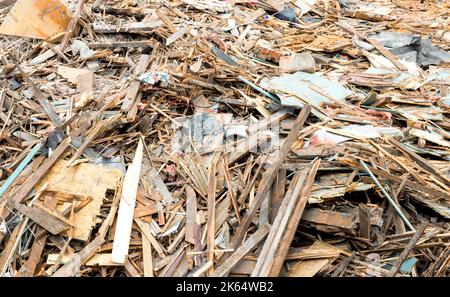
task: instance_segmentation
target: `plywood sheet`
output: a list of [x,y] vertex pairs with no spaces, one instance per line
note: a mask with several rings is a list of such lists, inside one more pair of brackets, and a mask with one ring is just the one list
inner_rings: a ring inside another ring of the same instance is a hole
[[84,163],[70,167],[66,167],[69,161],[59,160],[53,167],[42,181],[37,185],[36,189],[40,189],[45,183],[49,184],[47,190],[52,191],[64,192],[80,196],[91,196],[94,200],[74,215],[74,225],[76,226],[73,238],[84,241],[88,240],[92,229],[95,224],[96,218],[100,211],[107,189],[115,189],[122,174],[119,170],[106,167],[99,165],[95,165]]
[[71,19],[71,15],[66,6],[61,0],[18,0],[4,20],[0,27],[0,34],[41,39],[47,39],[65,31]]

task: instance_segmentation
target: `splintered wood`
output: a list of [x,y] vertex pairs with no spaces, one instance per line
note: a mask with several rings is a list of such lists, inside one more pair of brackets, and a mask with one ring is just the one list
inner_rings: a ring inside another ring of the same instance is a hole
[[330,1],[324,0],[207,1],[199,0],[156,1],[42,0],[0,0],[0,161],[0,276],[103,277],[249,277],[349,277],[381,277],[450,276],[450,83],[450,5],[449,1],[375,0]]

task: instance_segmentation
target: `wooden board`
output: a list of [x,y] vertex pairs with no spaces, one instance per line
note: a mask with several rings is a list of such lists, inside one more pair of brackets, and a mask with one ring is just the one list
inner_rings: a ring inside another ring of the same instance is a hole
[[272,266],[274,256],[284,233],[290,217],[294,209],[299,197],[308,172],[305,170],[303,171],[297,171],[282,202],[267,239],[262,248],[254,270],[251,276],[258,276],[262,277],[267,276]]
[[139,184],[139,180],[143,155],[143,143],[140,138],[132,164],[129,167],[125,176],[119,208],[113,245],[112,256],[112,260],[116,263],[124,264],[128,253],[132,225],[138,185]]
[[164,182],[157,172],[152,166],[147,158],[144,158],[141,170],[141,178],[143,183],[143,187],[152,198],[153,200],[157,201],[161,201],[164,205],[172,203],[174,199],[164,183]]
[[142,235],[142,240],[143,260],[143,267],[144,277],[153,277],[153,267],[152,248],[151,243],[149,239],[143,234]]
[[51,233],[57,235],[62,232],[68,229],[69,225],[59,219],[40,209],[39,208],[31,207],[21,204],[16,205],[16,209],[23,214],[42,227]]
[[[119,266],[121,265],[113,262],[112,261],[112,254],[110,253],[100,253],[96,254],[86,262],[85,266]],[[59,254],[49,254],[46,262],[49,266],[55,264]],[[60,261],[61,264],[66,264],[70,261],[71,257],[67,255],[63,255]]]
[[263,225],[253,234],[238,248],[233,252],[231,256],[224,261],[210,276],[215,277],[223,277],[228,275],[232,270],[232,269],[238,265],[240,260],[247,254],[260,242],[266,237],[270,230],[270,225],[266,224],[267,225]]
[[[295,265],[289,273],[289,276],[294,277],[292,276],[299,277],[312,277],[316,274],[323,268],[330,263],[338,257],[334,256],[336,257],[325,259],[314,259],[301,261]],[[340,250],[322,242],[316,241],[313,245],[308,248],[308,250],[316,250],[325,251],[329,250],[330,252],[339,251]]]
[[[35,188],[40,189],[44,184],[48,184],[47,190],[59,192],[63,192],[78,196],[91,196],[94,200],[74,215],[74,223],[75,227],[73,238],[84,241],[88,240],[95,222],[107,190],[116,188],[119,180],[122,176],[120,170],[108,168],[100,165],[95,165],[83,163],[70,167],[66,167],[69,161],[59,160],[53,167],[46,176]],[[56,209],[60,212],[64,206],[60,206]]]
[[196,222],[197,204],[195,192],[189,184],[186,188],[186,222],[185,241],[190,243],[195,244],[195,226]]
[[71,15],[64,3],[59,0],[18,0],[4,20],[0,27],[0,34],[10,35],[42,39],[46,39],[60,33],[64,33],[71,20]]

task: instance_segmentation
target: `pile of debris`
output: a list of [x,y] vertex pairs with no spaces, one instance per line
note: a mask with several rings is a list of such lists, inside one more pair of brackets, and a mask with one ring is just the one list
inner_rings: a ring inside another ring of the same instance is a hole
[[450,276],[450,120],[450,5],[449,1],[381,0],[228,0],[126,1],[0,0],[1,65],[0,110],[0,276]]

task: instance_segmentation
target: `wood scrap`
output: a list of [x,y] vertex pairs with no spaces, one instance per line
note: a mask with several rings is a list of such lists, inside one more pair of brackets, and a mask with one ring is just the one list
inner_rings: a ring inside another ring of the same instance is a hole
[[121,196],[115,233],[112,254],[112,261],[116,263],[124,264],[126,256],[128,255],[129,243],[133,218],[134,209],[136,201],[136,197],[139,179],[143,153],[143,147],[142,140],[140,139],[137,147],[135,156],[126,173],[124,180],[124,184]]
[[448,4],[444,1],[353,1],[176,1],[111,1],[5,0],[0,3],[0,77],[4,84],[0,88],[0,275],[5,276],[79,276],[88,277],[279,276],[356,277],[379,276],[449,276],[448,255],[450,207],[450,154],[449,87]]

